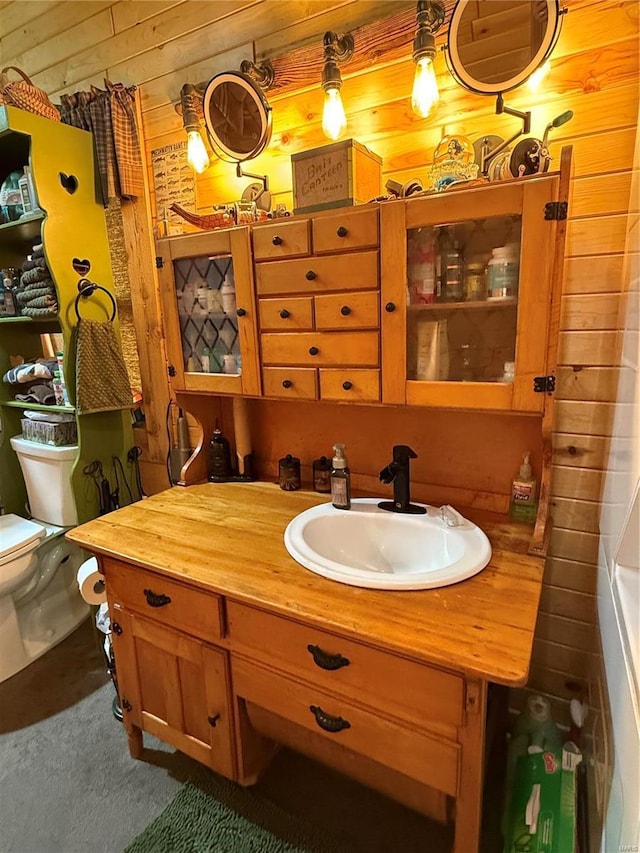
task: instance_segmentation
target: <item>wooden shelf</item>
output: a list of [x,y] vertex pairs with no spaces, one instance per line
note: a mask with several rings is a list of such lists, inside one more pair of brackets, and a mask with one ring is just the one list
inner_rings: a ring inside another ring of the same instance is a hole
[[40,213],[23,218],[16,221],[5,223],[0,225],[0,240],[4,240],[8,239],[13,240],[29,241],[36,237],[40,236],[40,226],[45,217],[45,213]]
[[517,298],[508,298],[510,299],[492,300],[469,301],[422,304],[411,305],[407,306],[408,310],[412,312],[431,311],[445,311],[466,309],[467,310],[484,310],[517,306]]
[[8,401],[0,401],[0,406],[10,408],[27,409],[35,411],[65,413],[75,414],[75,408],[67,406],[53,405],[47,405],[13,400]]

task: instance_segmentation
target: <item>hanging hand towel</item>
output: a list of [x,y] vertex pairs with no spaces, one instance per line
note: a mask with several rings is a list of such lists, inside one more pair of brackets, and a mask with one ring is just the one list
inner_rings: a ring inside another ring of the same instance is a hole
[[119,341],[112,323],[108,321],[97,321],[81,319],[78,324],[77,331],[76,358],[76,407],[79,414],[84,414],[132,408],[132,393]]

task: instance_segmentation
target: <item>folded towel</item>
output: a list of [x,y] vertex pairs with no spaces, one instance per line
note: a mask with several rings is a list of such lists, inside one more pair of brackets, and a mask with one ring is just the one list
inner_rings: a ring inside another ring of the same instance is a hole
[[53,377],[53,372],[57,367],[57,361],[47,362],[24,363],[12,368],[5,373],[3,377],[4,382],[10,384],[19,384],[32,382],[35,379],[40,379],[51,380]]
[[120,344],[111,321],[97,321],[80,319],[76,331],[76,406],[79,413],[84,414],[95,412],[132,408],[132,393]]
[[55,404],[55,395],[51,386],[46,384],[34,385],[24,394],[16,394],[15,399],[22,402],[36,403],[46,405],[51,405]]
[[48,268],[35,267],[35,268],[22,272],[20,279],[21,285],[25,286],[33,283],[51,279],[50,273]]
[[30,260],[25,260],[22,265],[22,271],[25,272],[37,268],[44,269],[48,269],[47,263],[43,256],[38,258],[33,258]]
[[21,305],[26,305],[31,303],[35,299],[42,297],[51,297],[53,301],[56,301],[54,287],[44,287],[21,290],[16,293],[17,302]]
[[26,306],[22,307],[22,315],[33,317],[55,316],[58,312],[57,302],[55,305],[48,307],[36,307]]
[[75,414],[71,413],[63,413],[49,412],[25,410],[23,414],[28,419],[34,421],[50,423],[66,423],[75,421]]

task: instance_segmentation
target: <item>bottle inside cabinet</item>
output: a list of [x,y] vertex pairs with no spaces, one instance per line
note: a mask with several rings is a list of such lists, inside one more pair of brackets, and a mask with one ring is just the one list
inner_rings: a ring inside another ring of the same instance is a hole
[[504,364],[515,360],[518,302],[518,280],[521,243],[521,216],[503,215],[408,230],[407,244],[407,379],[421,381],[504,382]]
[[174,261],[174,274],[184,365],[186,372],[215,373],[241,373],[240,347],[233,281],[233,264],[230,254],[221,256],[184,258]]

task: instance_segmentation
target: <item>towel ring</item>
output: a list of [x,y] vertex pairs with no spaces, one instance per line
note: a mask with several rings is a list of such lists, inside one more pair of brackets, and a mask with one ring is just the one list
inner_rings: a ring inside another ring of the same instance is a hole
[[97,289],[107,294],[111,302],[112,308],[112,314],[109,321],[113,322],[116,316],[117,311],[117,307],[115,299],[110,291],[104,287],[85,278],[78,281],[78,294],[75,300],[75,314],[79,323],[81,319],[79,308],[80,299],[90,297]]

